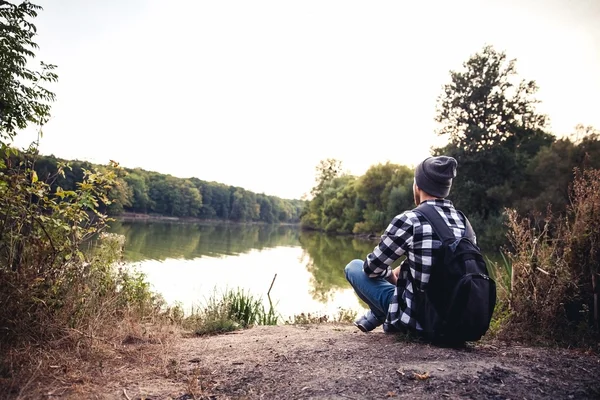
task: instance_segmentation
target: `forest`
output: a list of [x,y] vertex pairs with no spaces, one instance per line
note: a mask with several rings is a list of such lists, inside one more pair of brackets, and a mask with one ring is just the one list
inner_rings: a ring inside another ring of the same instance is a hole
[[[304,200],[290,200],[251,191],[242,188],[215,182],[210,182],[195,178],[186,179],[140,169],[118,168],[114,185],[108,193],[110,204],[101,206],[100,210],[114,217],[125,212],[207,220],[276,223],[297,223],[304,206]],[[36,150],[31,150],[31,154],[21,153],[14,157],[13,163],[22,162],[23,158],[31,158],[38,179],[51,182],[52,190],[74,191],[83,180],[85,171],[108,169],[108,166],[93,165],[85,161],[69,161],[50,156],[39,155]],[[62,169],[62,174],[57,174],[58,169]]]

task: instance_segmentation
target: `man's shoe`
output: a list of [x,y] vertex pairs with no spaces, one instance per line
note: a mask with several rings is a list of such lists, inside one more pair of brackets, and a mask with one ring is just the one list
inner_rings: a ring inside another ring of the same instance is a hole
[[365,314],[354,322],[354,325],[358,327],[361,331],[366,333],[371,331],[375,329],[378,325],[374,323],[368,318],[368,314]]

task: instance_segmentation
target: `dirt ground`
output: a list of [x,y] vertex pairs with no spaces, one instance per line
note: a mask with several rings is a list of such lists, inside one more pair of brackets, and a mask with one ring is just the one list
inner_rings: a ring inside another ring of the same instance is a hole
[[454,398],[491,399],[600,399],[600,356],[579,350],[534,348],[502,343],[488,343],[468,346],[462,349],[441,348],[422,343],[402,341],[395,336],[377,332],[365,334],[350,325],[319,324],[309,325],[259,327],[220,336],[187,338],[177,341],[170,350],[171,355],[158,374],[159,368],[151,369],[153,360],[149,359],[147,365],[124,369],[113,374],[109,384],[101,388],[93,397],[111,399],[348,399],[420,398],[431,399]]
[[367,334],[360,332],[353,325],[320,324],[304,325],[262,326],[219,336],[179,338],[168,343],[125,341],[110,362],[101,362],[93,373],[72,368],[58,374],[53,384],[46,383],[34,389],[35,383],[15,398],[152,400],[227,399],[385,399],[389,398],[450,399],[460,398],[481,399],[600,399],[600,355],[578,349],[533,348],[500,342],[486,342],[460,349],[442,348],[389,335],[379,331]]

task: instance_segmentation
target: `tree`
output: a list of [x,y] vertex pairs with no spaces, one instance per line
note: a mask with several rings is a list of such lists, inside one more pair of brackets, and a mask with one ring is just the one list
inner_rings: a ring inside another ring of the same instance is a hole
[[147,182],[141,170],[140,172],[131,172],[125,176],[124,180],[131,189],[132,193],[131,209],[135,212],[146,213],[152,205],[152,202],[149,196]]
[[573,134],[569,137],[557,140],[550,145],[541,149],[531,160],[526,171],[526,178],[519,189],[520,199],[516,200],[512,206],[522,215],[529,214],[532,210],[545,211],[549,205],[554,213],[564,213],[570,202],[570,189],[574,176],[574,169],[600,169],[600,133],[594,128],[590,126],[577,125]]
[[[452,195],[457,205],[468,213],[476,214],[476,220],[484,222],[491,218],[498,218],[504,207],[508,206],[519,197],[518,189],[525,178],[525,172],[530,161],[540,149],[552,143],[554,137],[545,132],[546,117],[536,111],[537,101],[534,96],[538,89],[535,81],[517,80],[516,60],[508,61],[504,52],[497,51],[489,45],[463,63],[463,71],[450,71],[451,81],[444,88],[443,93],[439,96],[436,119],[440,126],[437,133],[449,139],[448,145],[434,150],[434,154],[444,154],[457,158],[459,171],[453,185]],[[497,228],[486,224],[491,229]]]
[[410,208],[413,204],[412,187],[414,173],[409,167],[388,163],[371,166],[364,175],[359,178],[356,189],[359,199],[363,204],[363,217],[364,221],[355,225],[353,231],[357,233],[373,233],[382,231],[392,218],[399,213]]
[[110,215],[117,215],[122,214],[125,209],[132,207],[133,190],[131,188],[123,178],[124,177],[116,177],[113,186],[108,193],[108,197],[110,201],[110,205],[105,209],[107,210],[100,209],[100,211],[105,212]]
[[271,199],[263,194],[261,194],[256,196],[260,211],[260,220],[269,223],[273,223],[276,217],[273,211],[274,208]]
[[[311,191],[312,199],[306,203],[305,207],[302,213],[301,220],[303,227],[311,229],[323,229],[331,223],[326,217],[324,211],[328,201],[326,193],[327,189],[331,187],[336,178],[339,178],[342,172],[342,164],[340,160],[329,158],[330,159],[321,160],[315,168],[316,172],[315,181],[315,185]],[[333,225],[329,226],[334,230]],[[331,193],[328,198],[331,199]]]
[[412,185],[414,173],[410,167],[390,163],[378,164],[370,167],[364,175],[358,178],[350,175],[341,175],[341,164],[338,160],[329,159],[320,162],[317,168],[316,186],[312,191],[313,197],[305,206],[301,219],[301,223],[304,228],[320,230],[329,232],[365,234],[382,231],[393,216],[411,207],[413,202]]
[[333,179],[340,176],[342,173],[342,162],[339,160],[331,158],[327,158],[329,159],[321,160],[315,168],[317,173],[315,180],[316,184],[311,191],[311,195],[315,196],[320,193],[321,193],[325,185]]
[[246,190],[242,188],[235,188],[232,194],[231,210],[230,219],[238,221],[249,221],[258,220],[260,213],[260,207],[256,201],[256,195],[252,192]]
[[534,80],[517,82],[516,60],[507,61],[506,53],[496,51],[492,46],[486,46],[463,64],[464,71],[450,71],[451,82],[445,85],[442,95],[438,99],[438,105],[436,121],[442,125],[437,134],[450,136],[450,144],[467,153],[471,153],[492,148],[506,141],[514,147],[545,127],[546,117],[536,112],[535,105],[540,102],[533,97],[539,88]]
[[35,25],[29,20],[36,17],[41,7],[26,1],[17,5],[7,1],[0,0],[0,150],[4,151],[19,129],[24,129],[30,124],[41,126],[50,118],[50,105],[55,99],[55,94],[44,88],[41,84],[57,81],[58,77],[53,71],[56,66],[49,64],[41,63],[41,71],[34,71],[27,67],[28,60],[35,57],[34,51],[39,47],[33,40],[37,31]]
[[324,203],[322,211],[321,228],[328,232],[351,232],[355,224],[360,218],[362,210],[355,208],[357,195],[355,187],[356,181],[355,176],[345,175],[330,181],[325,187],[321,195]]

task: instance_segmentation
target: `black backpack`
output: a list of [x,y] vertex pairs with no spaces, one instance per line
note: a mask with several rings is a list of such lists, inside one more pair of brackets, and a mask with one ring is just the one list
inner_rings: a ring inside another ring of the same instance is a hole
[[474,232],[469,222],[462,212],[457,212],[464,218],[466,229],[463,238],[456,239],[453,232],[433,206],[424,202],[414,210],[426,218],[442,242],[442,246],[434,251],[435,262],[432,268],[428,285],[424,291],[414,287],[415,310],[425,337],[432,340],[450,343],[479,340],[488,330],[496,302],[496,284],[489,276],[487,267],[479,248],[474,242]]

